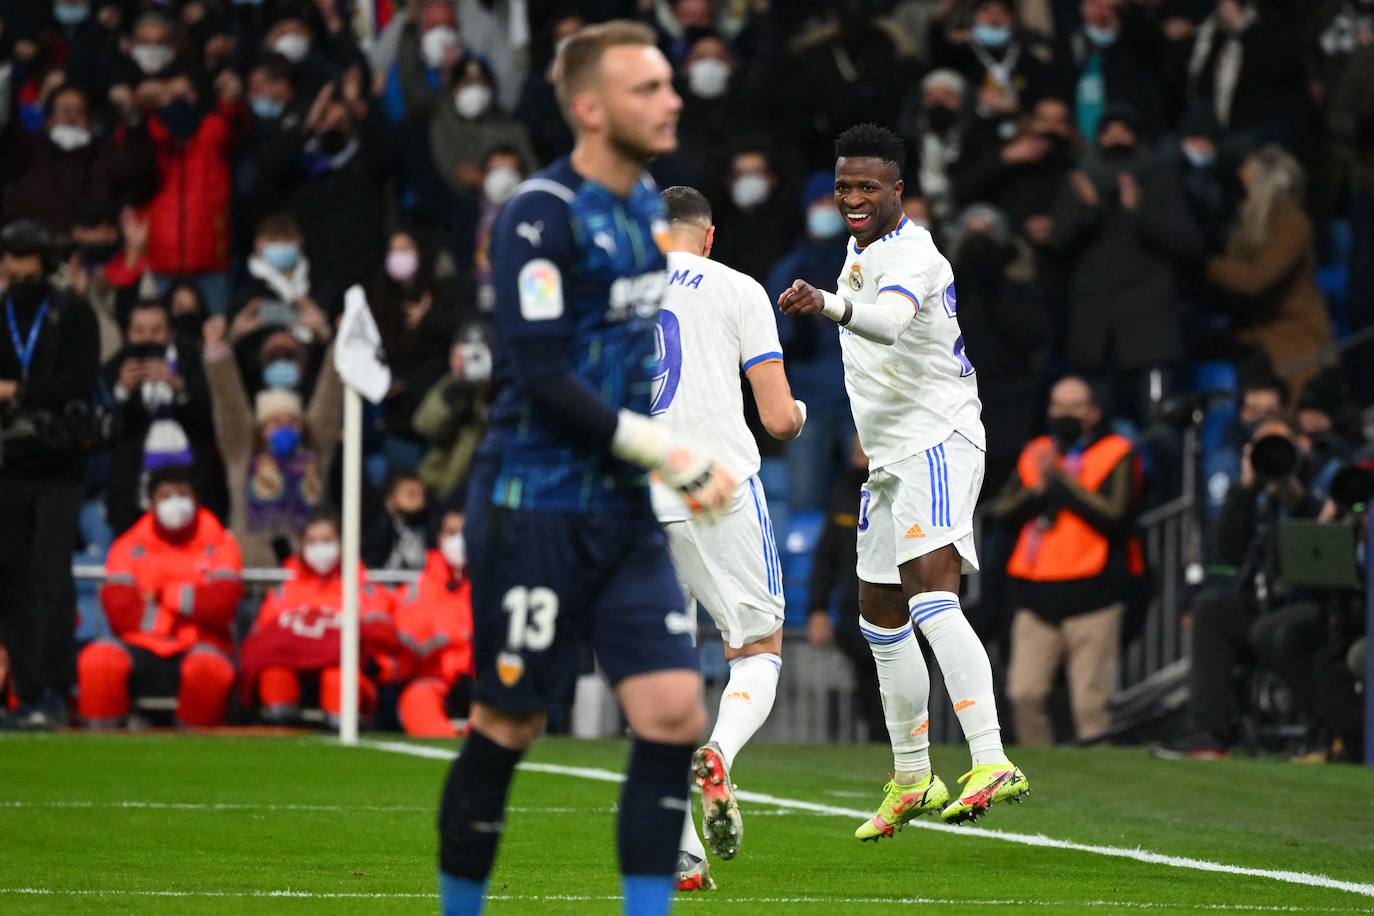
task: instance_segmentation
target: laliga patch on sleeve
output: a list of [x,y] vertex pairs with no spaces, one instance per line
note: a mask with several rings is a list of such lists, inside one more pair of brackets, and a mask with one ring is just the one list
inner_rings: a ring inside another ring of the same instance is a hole
[[521,315],[526,321],[542,321],[555,319],[562,316],[564,309],[561,284],[561,275],[557,266],[547,259],[535,259],[525,263],[518,276],[518,291]]

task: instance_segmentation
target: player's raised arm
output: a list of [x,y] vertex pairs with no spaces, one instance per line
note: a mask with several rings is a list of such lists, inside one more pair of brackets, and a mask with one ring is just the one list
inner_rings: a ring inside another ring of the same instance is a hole
[[885,345],[893,345],[915,316],[918,308],[916,299],[904,289],[883,289],[874,303],[856,303],[835,293],[818,289],[800,279],[780,295],[778,305],[783,314],[791,316],[821,314],[857,335],[873,342]]
[[564,298],[564,276],[575,255],[566,204],[554,190],[527,189],[507,204],[493,237],[493,264],[497,280],[494,320],[511,344],[510,352],[515,379],[543,417],[571,442],[584,449],[606,451],[661,475],[665,483],[681,492],[694,512],[713,515],[729,502],[736,484],[728,471],[679,442],[644,416],[623,408],[617,411],[572,370],[568,355],[573,320]]

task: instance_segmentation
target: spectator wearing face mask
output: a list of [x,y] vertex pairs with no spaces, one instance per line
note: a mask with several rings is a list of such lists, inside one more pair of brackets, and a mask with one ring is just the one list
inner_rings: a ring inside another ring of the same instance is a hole
[[428,552],[419,582],[401,591],[395,615],[404,666],[413,678],[400,693],[397,710],[402,727],[410,736],[435,738],[455,737],[464,729],[470,705],[474,674],[472,636],[471,584],[467,574],[467,554],[463,531],[464,515],[452,509],[443,515],[435,549]]
[[375,282],[369,302],[392,369],[392,387],[383,404],[384,449],[390,470],[413,471],[424,456],[425,443],[413,424],[413,416],[428,391],[448,370],[449,344],[460,319],[460,307],[452,286],[436,277],[433,248],[422,244],[413,230],[397,230],[390,238],[384,274]]
[[1255,0],[1216,0],[1215,9],[1195,31],[1186,67],[1186,98],[1189,103],[1202,102],[1210,107],[1223,129],[1234,134],[1244,134],[1253,141],[1276,130],[1288,139],[1297,140],[1296,121],[1302,106],[1301,89],[1300,45],[1283,22],[1282,14]]
[[516,147],[499,146],[491,149],[485,157],[473,260],[477,307],[483,314],[490,314],[494,307],[495,297],[495,281],[490,258],[490,240],[492,230],[502,207],[513,196],[528,170],[528,163]]
[[[256,708],[262,720],[280,724],[297,722],[302,706],[317,705],[324,714],[325,728],[338,728],[341,685],[339,629],[341,625],[343,594],[339,522],[331,514],[314,513],[301,529],[299,550],[282,564],[289,578],[265,598],[254,626],[241,647],[240,694],[244,706]],[[370,715],[376,704],[376,682],[364,673],[399,650],[393,617],[394,600],[390,592],[365,581],[360,583],[360,658],[364,669],[359,678],[361,714]]]
[[148,206],[148,259],[159,285],[161,295],[178,279],[187,279],[201,290],[213,314],[223,314],[228,307],[229,287],[231,178],[228,155],[243,127],[242,82],[232,71],[225,70],[216,79],[216,100],[210,105],[190,77],[182,72],[163,79],[145,81],[137,91],[146,111],[162,180],[161,188]]
[[423,0],[418,6],[418,14],[409,13],[398,23],[399,33],[394,59],[389,67],[381,71],[385,73],[381,98],[387,120],[396,125],[409,121],[423,123],[442,103],[443,90],[450,84],[449,75],[460,59],[465,56],[454,5],[446,0]]
[[437,105],[429,124],[429,141],[435,168],[454,190],[465,195],[477,195],[483,187],[483,162],[489,151],[498,147],[515,148],[524,162],[533,162],[533,156],[525,129],[517,120],[503,112],[496,104],[495,90],[490,69],[482,59],[469,55],[460,59],[450,71],[448,103]]
[[[785,369],[794,396],[808,404],[808,421],[798,436],[783,447],[788,467],[788,499],[793,512],[821,508],[837,475],[845,465],[855,432],[843,378],[839,338],[824,316],[778,316],[779,337],[786,355]],[[774,300],[798,278],[821,288],[832,283],[843,267],[845,226],[835,202],[833,173],[819,172],[807,179],[802,196],[805,230],[796,243],[771,269],[766,287]]]
[[1117,0],[1081,0],[1082,23],[1068,38],[1068,66],[1078,132],[1085,137],[1096,136],[1102,114],[1113,105],[1129,105],[1139,113],[1145,125],[1158,128],[1163,111],[1163,83],[1158,74],[1163,48],[1163,33],[1153,17],[1138,5]]
[[250,115],[246,137],[234,162],[234,215],[235,249],[241,251],[252,245],[252,234],[263,218],[280,208],[282,199],[290,188],[288,179],[302,143],[298,133],[309,113],[309,104],[315,96],[302,91],[295,71],[290,62],[279,54],[269,51],[261,56],[248,72],[246,99]]
[[376,514],[369,523],[362,542],[362,560],[369,568],[417,572],[425,566],[430,520],[427,494],[423,483],[417,475],[409,472],[392,472],[385,483],[383,511]]
[[304,252],[304,243],[299,227],[289,214],[278,213],[267,217],[258,225],[253,252],[247,263],[247,277],[236,293],[236,315],[245,310],[252,310],[262,327],[286,327],[300,340],[312,346],[323,346],[332,338],[333,329],[324,311],[312,296],[311,264]]
[[44,123],[42,133],[12,132],[0,159],[0,169],[6,176],[2,210],[12,219],[31,219],[54,231],[70,231],[79,211],[89,201],[111,202],[126,198],[146,200],[156,191],[157,173],[152,144],[144,126],[118,125],[110,138],[96,136],[85,92],[68,83],[49,92],[44,104]]
[[1140,419],[1146,411],[1147,379],[1151,370],[1164,371],[1183,355],[1183,336],[1176,271],[1180,259],[1194,257],[1203,244],[1200,228],[1190,219],[1178,185],[1167,170],[1156,166],[1139,150],[1139,121],[1131,109],[1113,108],[1103,115],[1095,147],[1060,189],[1053,216],[1052,246],[1074,263],[1069,280],[1070,318],[1067,343],[1067,358],[1076,369],[1108,379],[1112,392],[1121,392],[1123,405],[1131,405],[1130,416]]
[[456,496],[465,482],[478,446],[485,432],[491,395],[490,388],[492,357],[487,333],[479,322],[471,322],[460,330],[450,349],[449,374],[431,386],[413,417],[414,429],[428,442],[429,450],[416,471],[428,490],[444,501]]
[[309,18],[288,14],[278,19],[267,32],[262,43],[263,48],[280,56],[290,63],[295,81],[307,97],[313,96],[324,84],[339,77],[350,68],[366,68],[366,60],[356,44],[337,0],[324,0],[313,5],[319,16]]
[[935,66],[952,68],[962,75],[970,88],[972,112],[977,119],[996,131],[1005,139],[1009,138],[1017,118],[1039,98],[1053,89],[1053,57],[1048,47],[1020,26],[1011,0],[975,0],[970,20],[961,20],[961,13],[951,4],[948,11],[933,22],[930,31],[930,57]]
[[80,205],[71,231],[72,249],[66,263],[68,285],[74,294],[85,299],[91,306],[100,327],[101,359],[103,363],[114,357],[124,344],[120,316],[128,313],[128,306],[120,301],[120,290],[111,280],[107,265],[118,256],[121,248],[117,215],[114,207],[102,201],[88,200]]
[[1289,399],[1287,387],[1263,360],[1250,360],[1238,368],[1239,382],[1233,417],[1227,426],[1217,446],[1204,452],[1203,467],[1207,495],[1206,514],[1208,523],[1216,521],[1229,488],[1240,475],[1243,453],[1260,421],[1266,417],[1281,413]]
[[1017,610],[1012,623],[1007,689],[1020,744],[1045,746],[1055,742],[1048,701],[1061,665],[1066,671],[1076,738],[1084,742],[1101,736],[1111,724],[1108,702],[1115,688],[1126,600],[1133,580],[1144,573],[1142,548],[1135,533],[1135,516],[1142,480],[1139,460],[1128,439],[1112,433],[1092,388],[1080,377],[1059,380],[1050,393],[1049,435],[1031,440],[1023,450],[1015,472],[993,505],[993,517],[1019,535],[1007,569]]
[[[90,99],[103,98],[108,84],[109,66],[120,57],[119,44],[120,34],[112,25],[111,15],[102,4],[87,0],[51,0],[50,7],[51,18],[37,34],[37,43],[61,62],[69,80],[87,92]],[[118,24],[119,16],[113,16],[113,24]]]
[[1053,213],[1057,196],[1074,165],[1078,150],[1078,139],[1072,123],[1070,106],[1060,98],[1045,97],[1036,101],[1009,142],[976,143],[952,168],[954,197],[967,205],[980,202],[992,205],[1005,215],[1015,233],[1042,248],[1050,243],[1054,228]]
[[234,680],[232,624],[237,603],[243,593],[241,556],[235,539],[210,512],[198,504],[190,469],[184,465],[159,468],[149,478],[150,507],[137,524],[115,541],[106,560],[106,579],[100,598],[114,638],[95,640],[78,656],[78,714],[90,726],[114,726],[130,715],[132,701],[143,696],[175,695],[177,724],[204,727],[223,725]]
[[204,366],[210,390],[215,436],[225,464],[230,498],[229,524],[240,544],[249,567],[275,566],[279,558],[297,550],[297,539],[308,516],[326,502],[326,487],[342,420],[342,386],[329,353],[325,354],[308,408],[303,407],[301,395],[291,387],[273,387],[273,383],[299,383],[300,362],[274,359],[263,368],[266,386],[250,404],[239,367],[227,340],[224,318],[209,318],[204,327]]
[[918,92],[912,94],[899,117],[899,130],[916,151],[915,182],[939,218],[945,220],[953,214],[957,202],[951,174],[964,154],[964,148],[969,139],[965,129],[965,107],[966,85],[963,77],[952,69],[940,69],[927,74],[921,81]]
[[515,115],[528,130],[532,147],[539,162],[551,162],[571,152],[573,145],[573,137],[561,111],[554,89],[552,73],[555,51],[562,41],[587,24],[581,15],[571,10],[565,10],[550,21],[545,29],[536,35],[532,50],[530,70],[521,86],[518,102],[514,109]]
[[111,445],[109,477],[106,489],[106,516],[112,532],[118,536],[137,523],[152,496],[149,481],[160,468],[177,466],[194,468],[192,478],[202,503],[222,518],[226,512],[224,470],[215,445],[210,413],[210,398],[197,349],[175,341],[168,308],[161,300],[144,300],[136,305],[128,317],[125,348],[103,368],[104,381],[121,416],[120,436]]
[[705,33],[694,40],[680,69],[682,78],[678,89],[683,101],[678,127],[679,150],[672,159],[683,171],[684,184],[698,186],[713,179],[728,167],[730,154],[729,141],[741,124],[751,123],[764,128],[769,118],[767,113],[754,110],[746,94],[747,73],[737,70],[738,64],[725,41],[714,33]]
[[717,230],[713,256],[717,260],[752,277],[767,277],[769,270],[787,250],[796,228],[797,217],[791,207],[777,205],[781,181],[774,167],[770,152],[761,145],[746,142],[737,149],[730,162],[727,188],[713,201]]

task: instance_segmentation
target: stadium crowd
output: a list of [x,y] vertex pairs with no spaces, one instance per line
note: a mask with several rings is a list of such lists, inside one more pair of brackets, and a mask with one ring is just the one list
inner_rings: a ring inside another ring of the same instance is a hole
[[[330,352],[345,289],[364,286],[394,375],[391,391],[367,416],[366,567],[418,575],[413,584],[365,586],[365,705],[416,734],[451,734],[467,703],[471,628],[459,506],[490,398],[487,323],[493,296],[486,241],[496,213],[526,176],[572,148],[549,77],[557,42],[585,23],[620,15],[651,23],[681,82],[680,151],[654,164],[657,183],[701,188],[716,211],[715,258],[758,279],[774,297],[797,277],[831,290],[845,257],[831,174],[835,133],[864,120],[893,125],[908,142],[905,213],[932,233],[955,269],[967,355],[977,367],[988,439],[980,626],[1009,660],[1007,696],[1020,741],[1055,740],[1047,703],[1062,661],[1070,687],[1073,737],[1104,735],[1119,656],[1149,582],[1135,537],[1138,512],[1179,495],[1182,429],[1197,422],[1210,562],[1218,570],[1194,605],[1191,752],[1220,753],[1242,737],[1231,667],[1248,659],[1280,675],[1324,742],[1355,751],[1355,618],[1266,579],[1270,513],[1334,521],[1357,507],[1330,498],[1336,470],[1366,456],[1365,414],[1374,401],[1374,0],[185,0],[22,0],[0,12],[0,215],[6,331],[0,335],[0,623],[11,725],[65,723],[69,707],[90,724],[126,720],[142,697],[173,697],[176,720],[200,726],[247,718],[293,722],[303,705],[337,713],[339,569],[337,506],[342,389]],[[837,337],[823,320],[778,318],[789,381],[810,412],[803,434],[785,447],[758,437],[792,520],[823,519],[809,582],[789,582],[790,622],[872,666],[856,630],[853,534],[859,483]],[[1263,433],[1291,440],[1299,457],[1287,474],[1257,478],[1251,456]],[[282,568],[284,583],[245,599],[241,571]],[[72,582],[75,559],[107,566],[99,590]]]

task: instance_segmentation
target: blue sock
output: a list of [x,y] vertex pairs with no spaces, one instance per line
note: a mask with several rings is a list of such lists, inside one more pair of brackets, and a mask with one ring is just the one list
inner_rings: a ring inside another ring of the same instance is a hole
[[486,881],[479,881],[455,876],[439,872],[439,883],[442,916],[481,916],[486,889]]
[[676,875],[622,875],[622,881],[625,916],[665,916],[669,913],[676,887]]

